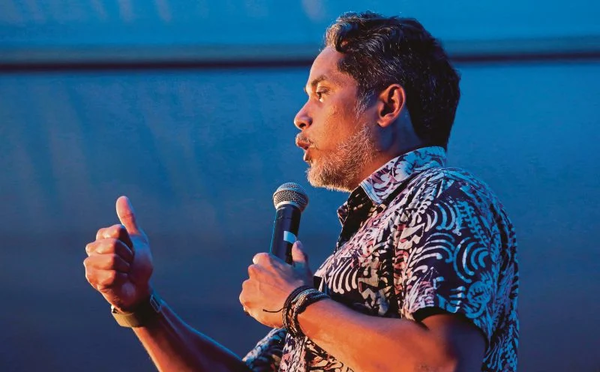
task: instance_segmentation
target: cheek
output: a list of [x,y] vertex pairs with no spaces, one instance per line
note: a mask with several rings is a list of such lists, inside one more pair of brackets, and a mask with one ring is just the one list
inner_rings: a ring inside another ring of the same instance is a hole
[[354,116],[350,113],[346,106],[333,103],[328,105],[324,105],[313,117],[313,124],[311,128],[311,138],[320,149],[328,149],[335,148],[339,142],[343,140],[352,130],[355,124]]
[[327,131],[331,133],[342,133],[347,130],[347,118],[343,109],[338,106],[334,105],[329,107],[323,112],[322,121]]

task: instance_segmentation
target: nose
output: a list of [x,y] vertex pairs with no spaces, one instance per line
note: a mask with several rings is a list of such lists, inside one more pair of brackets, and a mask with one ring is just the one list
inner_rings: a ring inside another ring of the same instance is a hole
[[299,130],[303,130],[306,129],[312,125],[312,119],[308,113],[307,109],[306,104],[305,104],[296,115],[294,119],[294,124]]

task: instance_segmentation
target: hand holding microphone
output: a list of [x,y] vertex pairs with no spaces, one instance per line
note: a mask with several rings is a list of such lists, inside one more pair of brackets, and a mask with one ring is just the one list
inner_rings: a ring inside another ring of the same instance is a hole
[[149,281],[153,271],[153,264],[148,239],[146,235],[137,223],[135,213],[128,197],[121,196],[116,203],[116,209],[120,224],[98,230],[95,241],[86,245],[86,252],[88,256],[84,261],[86,278],[91,285],[102,294],[105,299],[118,310],[129,311],[142,301],[150,296],[151,292]]
[[301,243],[297,238],[301,213],[308,203],[308,198],[302,188],[294,183],[287,183],[280,186],[273,195],[273,199],[276,210],[270,253],[259,253],[254,256],[253,263],[248,269],[249,278],[243,284],[239,299],[245,311],[251,316],[264,325],[276,328],[282,328],[282,316],[280,312],[286,299],[296,288],[306,285],[313,286],[313,275],[308,265],[308,258]]

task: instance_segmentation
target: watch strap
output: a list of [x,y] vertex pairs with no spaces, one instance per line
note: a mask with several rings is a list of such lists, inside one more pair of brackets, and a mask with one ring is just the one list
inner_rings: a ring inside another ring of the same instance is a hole
[[161,313],[162,304],[162,300],[156,293],[152,293],[149,297],[144,300],[131,312],[123,312],[111,305],[111,313],[120,326],[129,328],[142,327],[146,325]]

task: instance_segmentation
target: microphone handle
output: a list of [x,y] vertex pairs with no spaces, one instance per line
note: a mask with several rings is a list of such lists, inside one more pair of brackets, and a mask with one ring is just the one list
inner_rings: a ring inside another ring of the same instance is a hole
[[276,210],[276,215],[273,230],[270,249],[270,253],[282,259],[287,263],[291,265],[293,261],[291,251],[293,243],[297,240],[301,215],[301,211],[295,206],[287,204],[282,206]]

